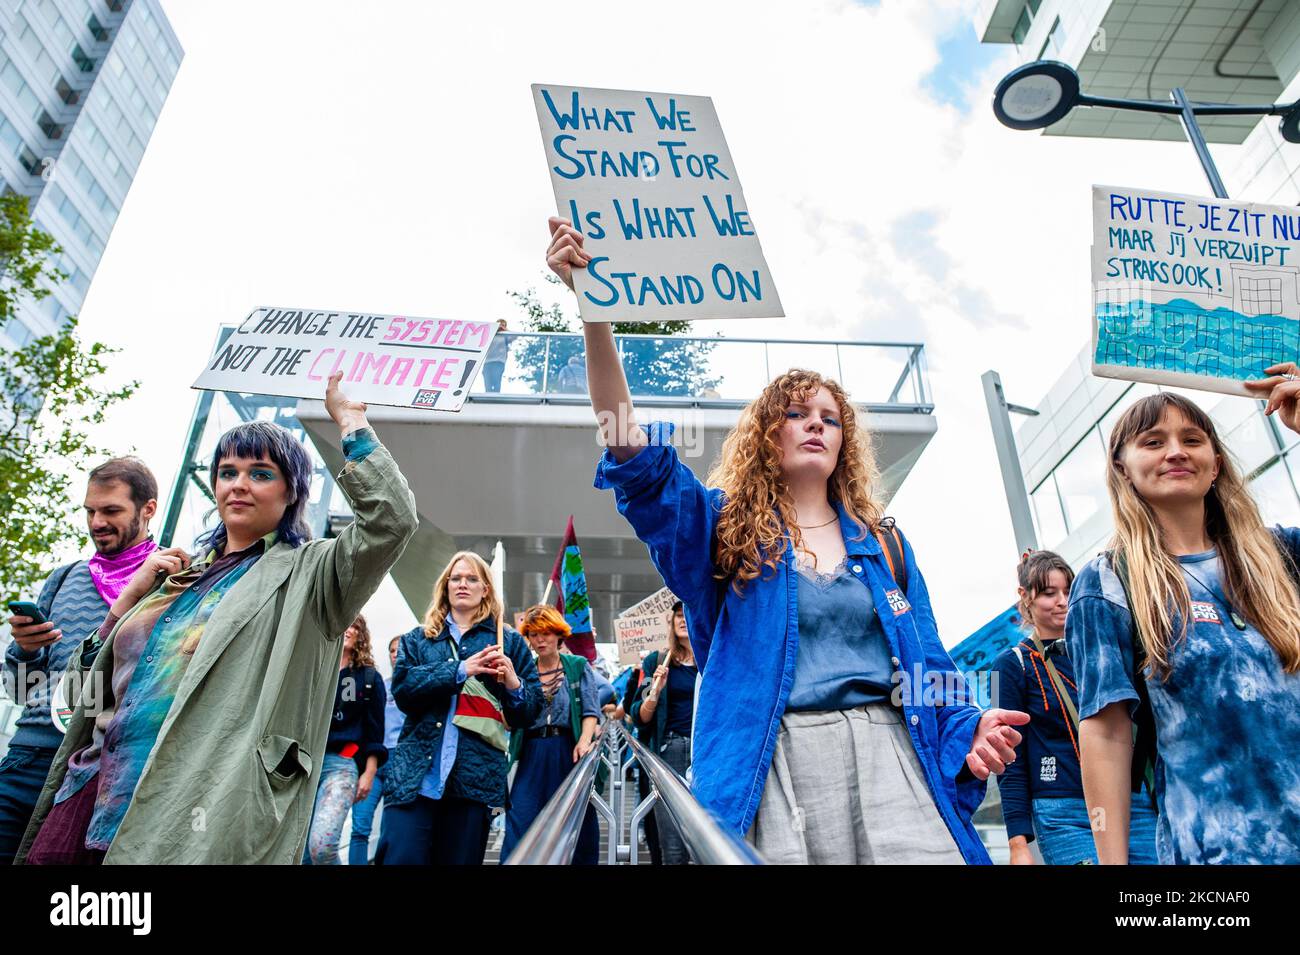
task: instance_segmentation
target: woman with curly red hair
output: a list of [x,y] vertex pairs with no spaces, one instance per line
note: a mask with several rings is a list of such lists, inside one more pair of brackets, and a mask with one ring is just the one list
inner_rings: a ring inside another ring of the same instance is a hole
[[[692,791],[722,824],[749,838],[768,861],[787,863],[990,862],[971,822],[990,774],[1003,772],[1021,738],[1012,726],[1029,721],[1026,713],[978,709],[938,638],[926,588],[910,546],[883,517],[873,493],[877,475],[868,435],[840,385],[812,372],[795,370],[779,376],[744,411],[705,487],[670,447],[671,426],[636,427],[630,396],[609,324],[584,324],[589,392],[607,449],[597,468],[596,486],[613,489],[618,508],[632,525],[668,586],[683,601],[700,679],[693,739]],[[572,269],[589,263],[582,236],[567,220],[552,218],[548,265],[572,289]],[[898,554],[892,563],[881,541]]]

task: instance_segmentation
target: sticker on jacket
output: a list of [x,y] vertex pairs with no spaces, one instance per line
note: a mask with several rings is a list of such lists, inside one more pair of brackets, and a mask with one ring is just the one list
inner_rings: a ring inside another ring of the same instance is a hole
[[1194,621],[1200,623],[1209,623],[1223,625],[1217,608],[1213,603],[1205,602],[1192,601],[1191,606],[1192,616]]
[[899,616],[911,609],[909,604],[906,598],[899,589],[896,588],[885,591],[885,595],[890,608],[893,612],[894,616]]
[[1042,756],[1040,762],[1040,781],[1047,782],[1055,782],[1057,779],[1057,760],[1055,756]]

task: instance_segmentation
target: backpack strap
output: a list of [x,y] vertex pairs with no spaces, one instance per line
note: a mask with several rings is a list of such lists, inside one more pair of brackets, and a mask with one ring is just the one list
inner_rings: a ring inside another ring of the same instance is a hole
[[885,517],[880,522],[875,535],[881,546],[892,576],[902,592],[907,594],[908,576],[901,533],[892,517]]
[[1131,792],[1139,792],[1145,782],[1153,806],[1155,802],[1154,769],[1157,752],[1156,728],[1146,680],[1141,672],[1144,664],[1141,641],[1133,614],[1133,604],[1126,560],[1123,555],[1109,549],[1105,554],[1121,584],[1130,614],[1135,689],[1138,695],[1138,706],[1133,718],[1134,724],[1134,738],[1131,771]]

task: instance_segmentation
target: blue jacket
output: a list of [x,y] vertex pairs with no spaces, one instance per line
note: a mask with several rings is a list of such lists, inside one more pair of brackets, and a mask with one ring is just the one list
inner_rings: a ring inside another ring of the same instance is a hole
[[[673,427],[657,423],[646,429],[651,445],[621,465],[606,450],[597,467],[595,487],[614,489],[617,507],[646,546],[665,583],[683,602],[701,679],[693,742],[693,794],[724,824],[743,837],[753,823],[769,771],[785,706],[794,678],[798,639],[797,581],[793,548],[789,541],[778,572],[764,571],[738,595],[728,582],[715,579],[715,531],[723,500],[722,491],[704,487],[668,444]],[[989,858],[970,820],[985,794],[985,783],[971,776],[965,762],[981,713],[967,684],[939,640],[926,587],[909,543],[903,541],[909,590],[900,596],[877,540],[857,525],[837,502],[850,570],[871,592],[898,670],[905,723],[938,811],[967,862],[989,864]]]
[[[414,801],[442,743],[443,727],[452,698],[461,688],[456,676],[460,661],[496,642],[496,622],[491,616],[463,634],[459,644],[459,661],[453,650],[447,625],[436,638],[429,638],[421,625],[402,636],[391,682],[392,696],[407,717],[395,748],[386,765],[384,798],[388,805],[400,805]],[[458,737],[456,757],[443,795],[467,799],[491,806],[506,806],[507,755],[485,742],[474,733],[462,731]],[[518,703],[491,677],[482,682],[499,698],[509,728],[528,727],[542,710],[542,692],[534,660],[523,638],[511,627],[504,628],[504,647],[522,684],[523,696]]]

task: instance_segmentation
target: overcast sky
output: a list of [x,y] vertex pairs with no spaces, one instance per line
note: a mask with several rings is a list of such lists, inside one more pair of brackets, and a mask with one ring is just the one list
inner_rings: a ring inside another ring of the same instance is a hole
[[[136,448],[170,487],[194,404],[190,388],[222,323],[239,321],[254,304],[290,304],[462,318],[514,315],[505,292],[541,281],[547,216],[555,211],[528,84],[539,82],[702,94],[713,97],[788,318],[704,326],[735,336],[924,341],[939,430],[890,508],[915,546],[945,642],[952,645],[1013,602],[1016,554],[979,381],[987,368],[1000,370],[1010,401],[1035,405],[1089,336],[1090,185],[1106,182],[1201,194],[1206,190],[1193,151],[1187,145],[1055,138],[1003,129],[992,116],[990,91],[1015,60],[1013,49],[978,44],[967,1],[911,0],[866,4],[837,0],[621,3],[562,7],[524,3],[162,1],[186,54],[81,313],[84,335],[122,347],[114,372],[143,381],[137,395],[92,437],[113,449]],[[410,624],[394,590],[371,604],[381,635]],[[1215,147],[1222,166],[1231,166],[1237,147]]]

